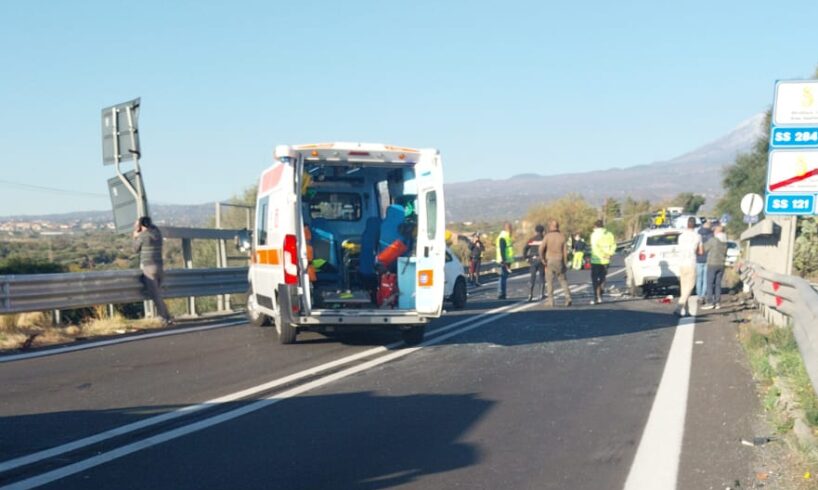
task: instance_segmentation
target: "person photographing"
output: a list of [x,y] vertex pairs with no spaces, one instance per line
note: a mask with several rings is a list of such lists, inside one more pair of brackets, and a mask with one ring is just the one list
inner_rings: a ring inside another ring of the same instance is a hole
[[141,217],[134,223],[133,240],[133,251],[139,254],[140,266],[143,273],[143,280],[149,299],[154,302],[158,315],[162,318],[163,326],[169,326],[175,323],[169,312],[161,294],[161,286],[164,274],[162,253],[163,239],[161,232],[152,222],[150,217]]

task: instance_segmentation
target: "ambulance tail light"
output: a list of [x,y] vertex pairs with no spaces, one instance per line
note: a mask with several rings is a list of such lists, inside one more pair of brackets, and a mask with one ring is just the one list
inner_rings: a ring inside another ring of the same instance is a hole
[[283,259],[284,281],[286,285],[298,285],[297,245],[296,236],[294,235],[286,235],[284,240],[283,253]]

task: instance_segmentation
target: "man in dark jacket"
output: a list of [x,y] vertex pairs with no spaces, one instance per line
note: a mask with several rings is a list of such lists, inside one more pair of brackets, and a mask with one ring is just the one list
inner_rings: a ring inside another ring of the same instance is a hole
[[530,292],[528,298],[528,302],[533,301],[534,295],[534,291],[538,275],[540,283],[540,300],[545,299],[545,266],[540,258],[539,251],[540,246],[544,237],[544,233],[545,229],[543,225],[539,224],[535,226],[535,235],[530,238],[527,243],[523,253],[530,265]]
[[547,277],[548,299],[547,306],[554,306],[554,283],[555,279],[559,280],[565,296],[565,306],[572,306],[572,299],[566,275],[568,258],[568,249],[566,239],[559,230],[559,223],[555,220],[551,220],[548,227],[549,231],[544,237],[538,251],[541,261],[545,266]]
[[159,229],[154,225],[149,217],[143,217],[138,219],[134,225],[133,240],[133,250],[140,255],[140,266],[143,272],[143,279],[149,298],[154,302],[157,312],[162,319],[165,326],[171,326],[174,322],[161,295],[161,284],[163,280],[163,261],[162,254],[163,238]]
[[713,234],[704,245],[704,251],[707,257],[707,279],[706,283],[707,297],[706,305],[702,307],[703,310],[714,309],[720,309],[721,285],[724,272],[727,248],[727,239],[722,226],[716,226]]
[[480,237],[479,233],[475,233],[469,244],[469,278],[473,285],[480,286],[479,278],[483,252],[485,251],[485,247]]

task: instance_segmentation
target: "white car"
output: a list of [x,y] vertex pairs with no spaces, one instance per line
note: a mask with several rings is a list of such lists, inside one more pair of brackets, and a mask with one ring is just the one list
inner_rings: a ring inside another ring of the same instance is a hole
[[738,242],[733,240],[727,240],[727,251],[725,261],[725,266],[731,266],[735,265],[738,260],[740,256],[740,246]]
[[456,255],[451,250],[447,248],[445,256],[444,277],[445,277],[444,292],[444,299],[451,302],[455,309],[461,309],[465,307],[468,295],[467,290],[467,277],[464,267]]
[[637,235],[632,242],[630,254],[625,258],[625,263],[627,278],[627,284],[632,295],[637,296],[647,296],[655,289],[679,284],[680,269],[678,243],[681,230],[662,228],[652,230],[646,230]]

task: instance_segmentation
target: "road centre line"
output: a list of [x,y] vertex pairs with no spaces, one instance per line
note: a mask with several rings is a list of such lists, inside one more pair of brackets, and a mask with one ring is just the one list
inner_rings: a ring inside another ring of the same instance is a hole
[[539,303],[519,302],[503,308],[503,312],[493,315],[482,314],[476,318],[486,317],[463,327],[438,336],[424,342],[417,346],[398,350],[366,362],[323,377],[236,409],[226,412],[140,440],[57,469],[4,486],[0,490],[15,490],[28,489],[47,484],[131,454],[234,419],[265,408],[285,400],[408,355],[426,347],[438,344],[450,338],[503,318],[511,314],[536,306]]
[[625,484],[625,490],[667,489],[677,488],[678,472],[682,448],[691,370],[695,320],[695,316],[680,319],[676,330],[653,404]]
[[[404,342],[398,342],[374,348],[283,377],[275,380],[198,404],[185,407],[160,415],[112,429],[58,446],[9,460],[0,463],[0,473],[31,464],[76,450],[126,434],[195,413],[215,405],[236,401],[328,370],[364,358],[400,347]],[[429,332],[430,335],[438,335],[468,323],[479,320],[469,327],[428,340],[417,347],[402,350],[397,352],[408,354],[428,345],[433,345],[454,336],[503,317],[517,311],[538,305],[536,302],[532,303],[522,301],[492,309],[476,316],[467,318]],[[587,284],[570,288],[574,293],[587,288]],[[618,270],[609,276],[614,276],[624,271]],[[561,288],[555,292],[561,294]],[[11,486],[7,488],[18,488]]]
[[246,323],[246,319],[240,319],[218,324],[195,327],[173,329],[165,331],[141,334],[107,340],[91,342],[68,346],[42,350],[34,352],[0,356],[0,364],[3,363],[27,359],[43,357],[89,349],[160,337],[192,333],[240,325]]
[[[383,346],[376,347],[285,376],[253,387],[193,405],[180,408],[173,411],[112,429],[58,446],[33,453],[6,461],[0,462],[0,473],[4,472],[63,454],[158,424],[167,422],[221,404],[237,401],[323,372],[358,360],[401,347],[404,343],[400,341]],[[467,318],[429,332],[432,336],[453,329],[482,317],[491,316],[509,310],[520,303],[516,303],[493,309],[476,316]]]

